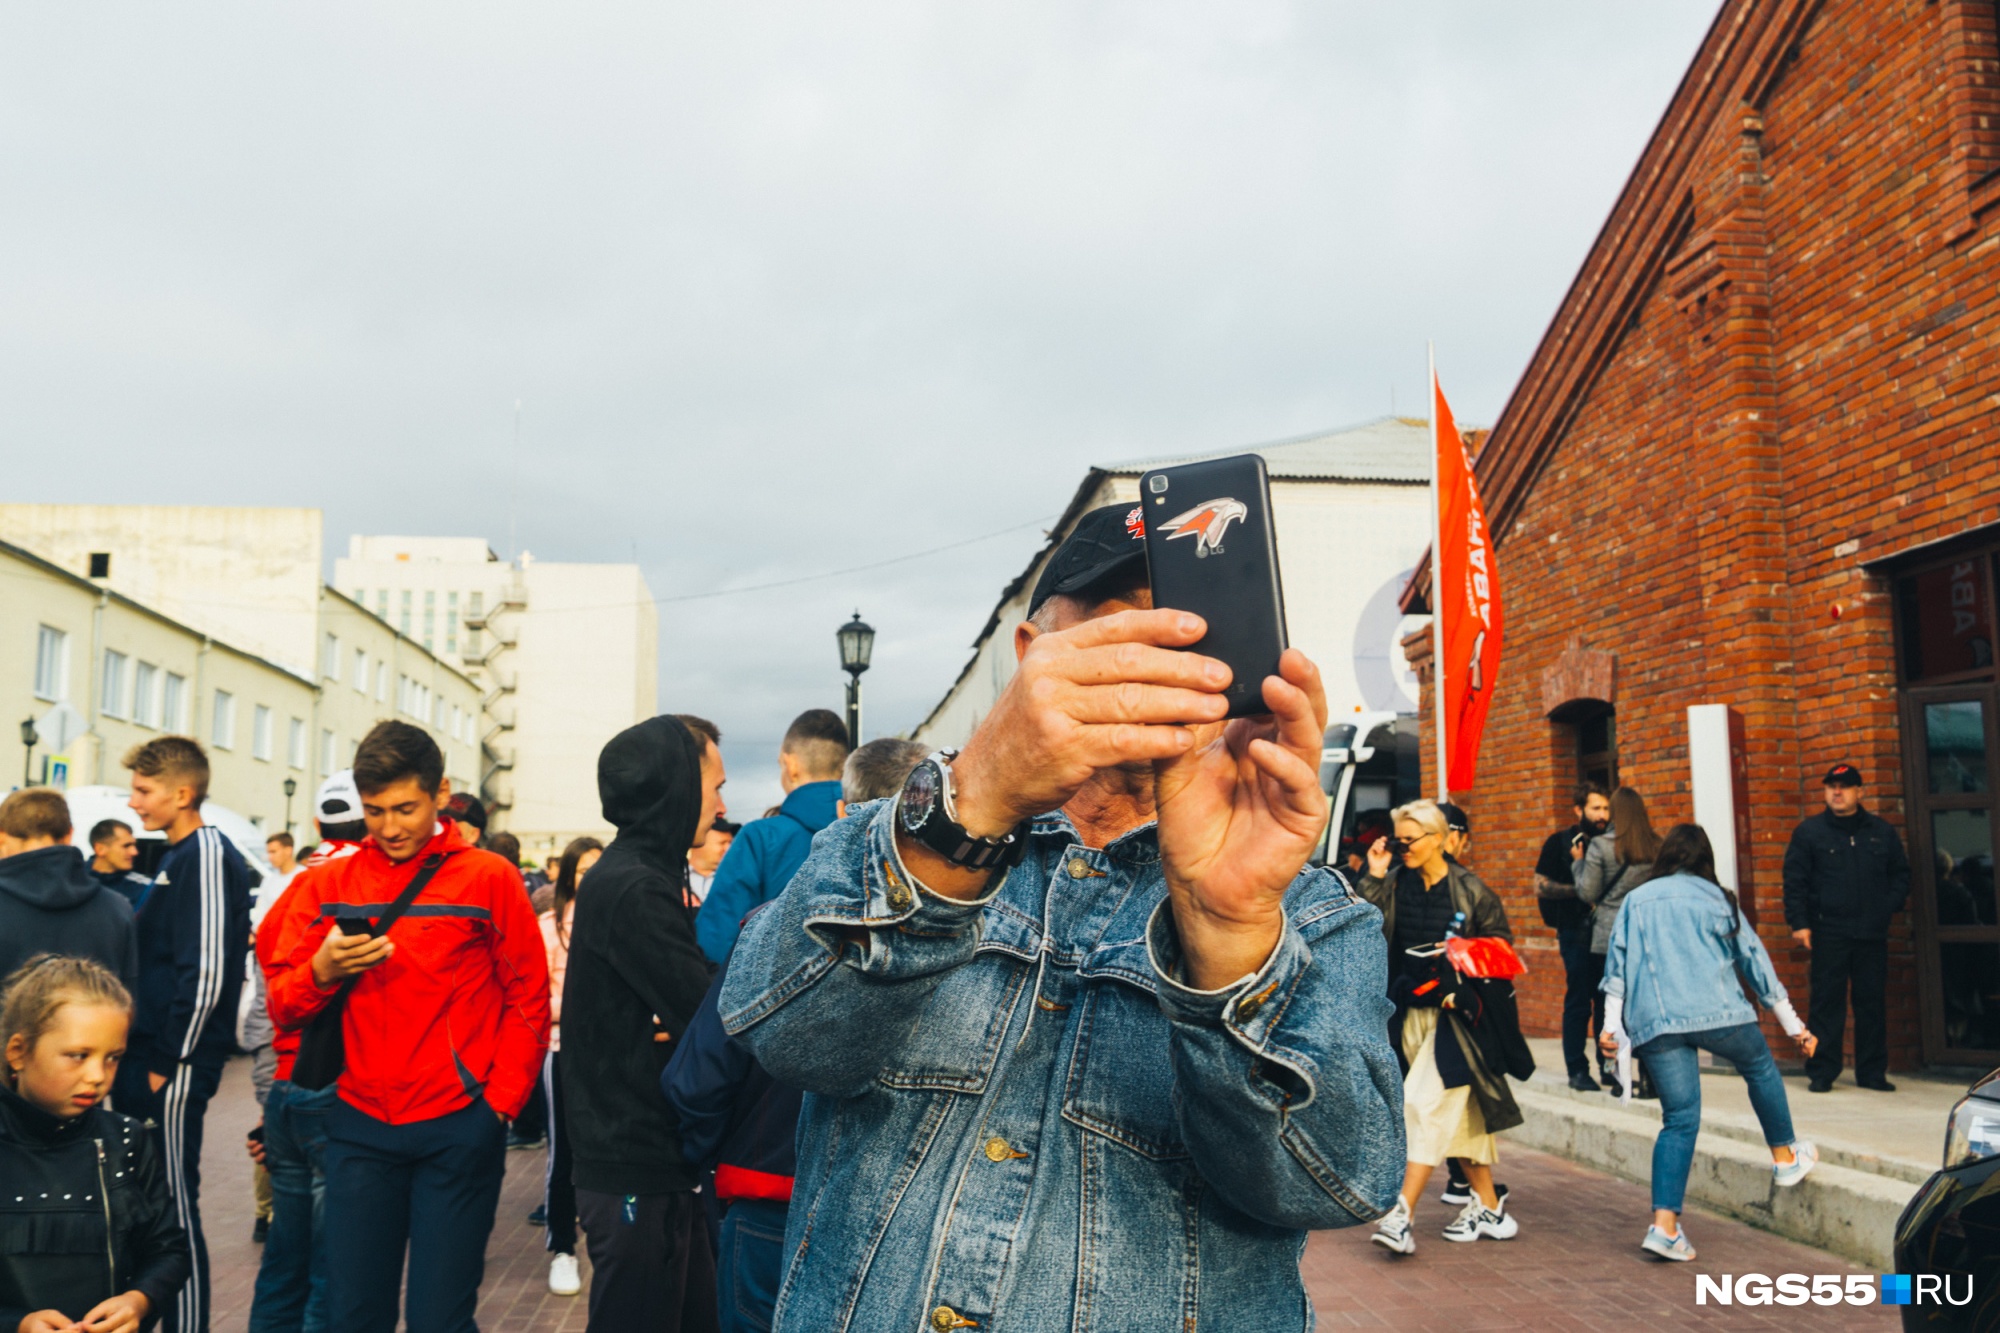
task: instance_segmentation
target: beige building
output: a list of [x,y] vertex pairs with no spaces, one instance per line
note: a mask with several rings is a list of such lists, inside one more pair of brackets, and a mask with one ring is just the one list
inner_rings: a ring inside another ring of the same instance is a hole
[[1320,665],[1332,713],[1415,711],[1417,694],[1399,647],[1403,617],[1396,600],[1430,539],[1430,433],[1427,421],[1387,417],[1359,426],[1261,445],[1090,467],[1044,548],[1006,588],[975,642],[973,656],[913,737],[934,747],[962,745],[1015,671],[1012,630],[1027,615],[1027,604],[1043,566],[1083,513],[1107,503],[1137,502],[1139,479],[1148,469],[1249,452],[1262,454],[1269,470],[1290,641]]
[[657,609],[637,565],[542,562],[525,553],[515,562],[501,561],[480,538],[351,536],[347,556],[335,562],[334,586],[401,634],[463,668],[484,691],[482,794],[494,810],[494,826],[516,833],[530,859],[545,860],[576,835],[609,836],[596,795],[596,758],[615,733],[657,712]]
[[317,596],[321,583],[323,517],[318,509],[179,506],[0,503],[0,536],[64,568],[304,676],[311,672],[317,640]]
[[285,827],[288,803],[282,787],[289,777],[296,785],[288,806],[294,833],[308,834],[312,793],[323,776],[350,763],[359,738],[379,719],[395,716],[426,726],[441,744],[453,785],[477,786],[479,689],[472,681],[330,589],[320,589],[322,646],[316,670],[292,671],[9,542],[0,542],[0,698],[11,710],[6,716],[33,721],[39,738],[31,760],[24,747],[23,770],[6,771],[6,786],[20,779],[69,787],[126,782],[121,758],[134,745],[166,732],[200,739],[211,759],[211,796],[265,831]]

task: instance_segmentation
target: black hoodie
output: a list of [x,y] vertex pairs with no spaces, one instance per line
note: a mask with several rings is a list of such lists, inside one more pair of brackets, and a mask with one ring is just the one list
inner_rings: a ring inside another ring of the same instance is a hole
[[[659,1194],[694,1189],[699,1174],[683,1160],[676,1117],[661,1090],[660,1073],[702,1000],[711,978],[684,896],[686,861],[702,805],[700,764],[707,743],[671,716],[659,716],[625,730],[608,743],[599,759],[599,787],[604,817],[620,831],[579,888],[571,931],[563,1001],[562,1077],[577,1188],[609,1194]],[[659,1030],[675,1040],[654,1041]]]
[[74,846],[59,844],[0,858],[0,979],[33,956],[48,953],[86,957],[105,965],[136,995],[138,964],[133,908],[121,894],[106,890],[90,872],[86,861]]

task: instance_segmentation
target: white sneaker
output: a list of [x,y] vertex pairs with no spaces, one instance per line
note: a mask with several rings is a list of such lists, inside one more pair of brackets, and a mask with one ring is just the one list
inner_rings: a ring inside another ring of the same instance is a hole
[[1692,1261],[1696,1256],[1696,1251],[1689,1240],[1684,1227],[1680,1229],[1670,1238],[1656,1225],[1651,1225],[1642,1241],[1642,1249],[1665,1260],[1676,1262]]
[[579,1294],[582,1286],[578,1262],[573,1254],[557,1253],[551,1260],[548,1281],[549,1291],[558,1296],[574,1296]]
[[1815,1144],[1805,1141],[1797,1141],[1792,1146],[1795,1158],[1791,1163],[1773,1164],[1774,1183],[1779,1187],[1789,1187],[1797,1185],[1813,1170],[1820,1158]]
[[1465,1243],[1483,1239],[1510,1240],[1518,1233],[1518,1222],[1506,1214],[1507,1200],[1503,1197],[1499,1198],[1497,1208],[1489,1210],[1476,1195],[1460,1213],[1459,1217],[1442,1232],[1443,1238],[1449,1241]]
[[1410,1210],[1406,1201],[1399,1197],[1394,1208],[1380,1220],[1371,1240],[1395,1253],[1404,1255],[1413,1254],[1416,1248],[1412,1230]]

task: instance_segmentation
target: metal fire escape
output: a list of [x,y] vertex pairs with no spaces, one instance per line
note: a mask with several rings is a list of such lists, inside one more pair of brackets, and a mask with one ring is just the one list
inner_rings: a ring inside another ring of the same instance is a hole
[[513,803],[512,773],[516,756],[515,742],[517,669],[512,661],[518,644],[521,616],[527,605],[527,594],[519,569],[513,570],[491,606],[465,617],[466,628],[485,632],[481,652],[464,657],[468,665],[478,667],[483,694],[481,710],[487,724],[481,737],[482,769],[479,792],[490,813],[507,810]]

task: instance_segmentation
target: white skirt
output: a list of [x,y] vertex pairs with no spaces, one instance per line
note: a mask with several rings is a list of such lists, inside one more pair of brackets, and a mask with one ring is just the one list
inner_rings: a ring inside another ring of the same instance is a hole
[[1402,1029],[1402,1046],[1410,1067],[1404,1086],[1407,1157],[1410,1162],[1436,1167],[1449,1157],[1487,1165],[1497,1162],[1497,1140],[1485,1127],[1482,1114],[1469,1086],[1445,1088],[1435,1060],[1435,1043],[1440,1011],[1434,1007],[1408,1009]]

